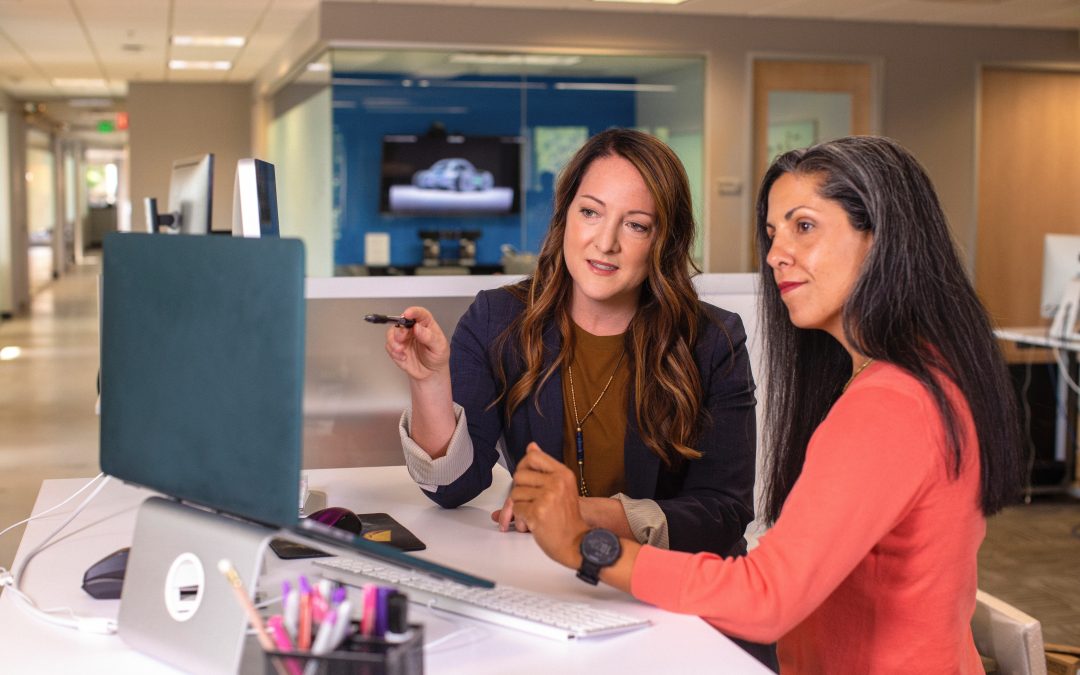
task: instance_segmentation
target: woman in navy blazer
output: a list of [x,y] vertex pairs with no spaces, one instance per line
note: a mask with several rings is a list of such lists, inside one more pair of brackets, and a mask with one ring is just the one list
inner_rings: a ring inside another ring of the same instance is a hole
[[[623,448],[624,493],[580,498],[585,521],[646,542],[679,550],[739,555],[745,552],[744,529],[753,518],[756,431],[754,385],[740,317],[699,301],[691,281],[694,226],[688,180],[679,160],[665,144],[644,133],[616,128],[597,135],[585,144],[558,177],[554,214],[533,275],[518,284],[480,293],[455,330],[451,345],[427,309],[412,306],[402,314],[417,321],[412,328],[392,327],[387,332],[387,353],[409,375],[413,406],[402,417],[401,434],[410,473],[433,501],[449,509],[470,501],[492,483],[492,469],[501,452],[511,473],[531,441],[563,461],[565,406],[562,369],[573,362],[573,324],[592,335],[625,335],[622,362],[630,369]],[[507,530],[512,516],[512,503],[492,515]]]

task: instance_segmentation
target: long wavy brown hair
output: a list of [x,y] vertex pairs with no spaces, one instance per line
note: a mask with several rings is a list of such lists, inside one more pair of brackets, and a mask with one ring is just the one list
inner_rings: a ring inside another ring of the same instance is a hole
[[[702,386],[693,351],[703,318],[691,275],[700,271],[690,257],[695,231],[690,188],[685,170],[674,151],[653,136],[629,129],[611,129],[591,137],[559,174],[554,197],[554,211],[533,275],[509,288],[527,307],[494,342],[495,354],[501,354],[509,343],[524,367],[522,376],[513,383],[507,382],[503,359],[496,359],[496,369],[503,391],[493,404],[504,403],[507,420],[529,395],[544,387],[553,373],[572,358],[574,346],[570,309],[573,281],[565,264],[563,246],[568,213],[587,169],[600,157],[619,156],[634,164],[651,194],[656,209],[655,236],[648,259],[648,275],[642,287],[638,309],[627,330],[625,347],[634,389],[635,414],[643,442],[669,466],[701,454],[692,447],[703,423]],[[543,333],[554,323],[562,337],[560,352],[545,371]]]

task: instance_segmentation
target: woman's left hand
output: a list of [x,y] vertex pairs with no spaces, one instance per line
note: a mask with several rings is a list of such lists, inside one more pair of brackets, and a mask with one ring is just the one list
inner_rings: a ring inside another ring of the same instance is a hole
[[554,560],[573,569],[581,565],[580,540],[589,529],[580,512],[577,487],[573,473],[563,464],[546,454],[534,443],[530,443],[523,459],[519,462],[513,478],[514,483],[510,494],[516,519],[522,518],[543,551]]

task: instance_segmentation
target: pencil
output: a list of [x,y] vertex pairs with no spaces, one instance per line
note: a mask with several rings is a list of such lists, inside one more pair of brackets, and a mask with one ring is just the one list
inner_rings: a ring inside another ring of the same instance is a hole
[[221,559],[218,563],[218,569],[226,578],[233,589],[237,599],[247,615],[249,623],[254,629],[259,642],[265,651],[275,651],[276,647],[266,629],[263,620],[251,601],[236,570],[229,559]]

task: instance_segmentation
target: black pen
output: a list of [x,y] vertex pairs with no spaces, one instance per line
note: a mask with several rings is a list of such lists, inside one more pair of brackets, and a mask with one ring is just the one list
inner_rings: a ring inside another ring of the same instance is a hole
[[364,320],[373,323],[383,324],[386,323],[394,323],[400,327],[407,328],[413,327],[415,323],[415,319],[407,318],[403,316],[391,316],[379,314],[369,314],[364,316]]

